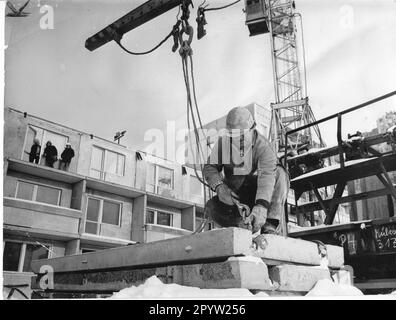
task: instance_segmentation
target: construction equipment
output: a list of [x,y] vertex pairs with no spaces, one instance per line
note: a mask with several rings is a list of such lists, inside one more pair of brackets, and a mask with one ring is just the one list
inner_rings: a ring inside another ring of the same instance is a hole
[[[270,137],[277,149],[283,150],[287,131],[315,121],[313,113],[308,103],[305,70],[305,62],[301,65],[297,49],[298,41],[296,31],[298,18],[302,28],[301,16],[294,12],[295,4],[293,0],[245,0],[246,23],[252,36],[264,33],[270,34],[275,96],[275,101],[272,105],[272,116],[270,130]],[[180,19],[187,22],[190,14],[189,7],[193,5],[191,0],[149,0],[86,40],[85,47],[92,51],[96,49],[110,41],[114,40],[128,53],[137,54],[125,49],[120,42],[123,35],[128,32],[179,5],[184,13]],[[294,151],[303,144],[323,147],[324,143],[318,127],[314,126],[294,136],[290,134],[288,144]],[[227,5],[217,8],[206,8],[205,1],[199,6],[196,17],[198,33],[196,38],[200,39],[206,35],[204,27],[207,23],[205,15],[207,11],[224,9],[241,1],[238,0]],[[155,49],[173,35],[175,44],[172,50],[176,52],[178,24]],[[312,134],[316,133],[316,142]],[[301,74],[304,74],[304,85]],[[153,52],[150,50],[141,54]]]

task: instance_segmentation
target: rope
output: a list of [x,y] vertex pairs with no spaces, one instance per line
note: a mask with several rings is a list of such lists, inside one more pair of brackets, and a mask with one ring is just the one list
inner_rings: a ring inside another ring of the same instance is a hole
[[242,0],[238,0],[236,1],[235,1],[227,5],[221,7],[209,8],[208,9],[204,8],[204,11],[214,11],[224,9],[234,5],[241,1]]
[[134,55],[145,55],[151,53],[157,49],[169,39],[173,34],[173,29],[162,41],[153,48],[147,51],[141,52],[133,52],[124,47],[121,43],[121,38],[117,39],[114,39],[115,41],[120,47],[122,49],[129,54]]

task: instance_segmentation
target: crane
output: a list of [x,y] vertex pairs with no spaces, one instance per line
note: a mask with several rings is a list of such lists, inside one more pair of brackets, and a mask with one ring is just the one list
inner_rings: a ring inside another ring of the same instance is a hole
[[[269,139],[274,143],[276,150],[281,151],[285,149],[287,144],[292,150],[296,150],[303,145],[316,146],[325,146],[318,126],[314,126],[296,135],[287,135],[288,139],[286,144],[286,132],[301,126],[314,122],[315,118],[311,108],[308,102],[305,72],[305,62],[302,66],[299,60],[296,31],[298,18],[301,19],[301,15],[295,12],[295,3],[291,0],[245,0],[245,6],[246,22],[251,36],[268,33],[270,34],[271,53],[273,70],[275,102],[271,104],[272,114]],[[125,15],[94,35],[87,39],[85,45],[87,49],[92,51],[113,40],[120,44],[120,40],[124,34],[168,11],[180,5],[186,22],[189,16],[189,6],[193,5],[191,0],[149,0]],[[204,14],[206,9],[202,5],[197,9],[198,39],[202,38],[206,33],[204,26],[206,22]],[[177,35],[171,32],[166,39],[173,35],[177,43]]]
[[[302,29],[301,15],[295,12],[295,2],[291,0],[246,0],[245,4],[246,22],[251,36],[268,33],[270,36],[275,102],[271,104],[272,113],[270,130],[270,137],[280,151],[285,145],[285,133],[289,130],[314,122],[315,118],[308,102],[306,81],[305,62],[305,54],[302,64],[299,58],[297,32],[297,19],[301,22],[301,33]],[[303,134],[291,135],[288,142],[292,149],[296,149],[305,144],[324,147],[324,144],[318,126],[314,126],[312,130],[306,130]],[[316,133],[316,141],[313,139]],[[301,44],[304,45],[302,38]]]

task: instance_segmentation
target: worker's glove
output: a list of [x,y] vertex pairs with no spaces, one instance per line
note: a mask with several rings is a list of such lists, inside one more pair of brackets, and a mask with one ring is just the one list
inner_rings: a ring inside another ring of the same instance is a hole
[[216,192],[220,201],[226,204],[231,206],[235,204],[234,203],[233,198],[238,199],[238,197],[225,183],[221,183],[216,189]]
[[251,214],[247,217],[246,222],[247,223],[251,223],[252,227],[252,233],[255,233],[261,229],[261,227],[265,224],[267,217],[267,210],[264,206],[260,205],[255,205],[252,210]]

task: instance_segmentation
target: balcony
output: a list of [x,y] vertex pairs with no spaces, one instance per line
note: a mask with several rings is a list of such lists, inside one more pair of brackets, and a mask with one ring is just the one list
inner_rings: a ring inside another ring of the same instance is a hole
[[78,233],[79,229],[80,220],[82,217],[82,212],[78,210],[26,200],[4,197],[3,204],[3,218],[5,230],[18,232],[28,232],[44,238],[50,237],[62,240],[74,239],[79,237]]
[[32,163],[22,160],[13,159],[9,158],[8,161],[8,170],[12,170],[18,172],[40,177],[56,181],[72,184],[76,183],[82,180],[82,176],[72,173],[45,166]]

